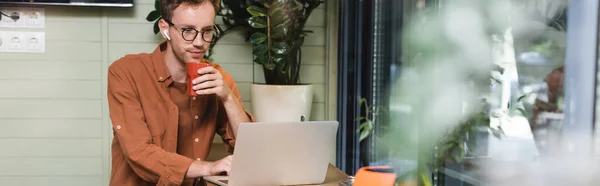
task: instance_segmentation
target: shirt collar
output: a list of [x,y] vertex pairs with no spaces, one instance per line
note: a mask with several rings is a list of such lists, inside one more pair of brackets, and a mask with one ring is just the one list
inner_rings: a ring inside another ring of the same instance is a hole
[[156,71],[156,80],[162,83],[166,83],[169,84],[173,81],[171,77],[171,74],[164,60],[164,56],[163,53],[167,46],[167,45],[166,41],[160,44],[154,51],[151,55],[152,56],[152,60]]

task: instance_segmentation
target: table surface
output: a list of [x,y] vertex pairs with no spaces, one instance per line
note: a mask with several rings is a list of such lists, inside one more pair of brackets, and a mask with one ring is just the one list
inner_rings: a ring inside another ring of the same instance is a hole
[[[336,167],[331,164],[329,164],[324,183],[310,186],[339,186],[339,182],[348,179],[348,175]],[[209,182],[207,182],[207,185],[210,186],[216,186],[216,185]]]

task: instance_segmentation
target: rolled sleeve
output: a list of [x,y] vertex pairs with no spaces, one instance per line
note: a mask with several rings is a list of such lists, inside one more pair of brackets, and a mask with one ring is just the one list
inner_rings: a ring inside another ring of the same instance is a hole
[[[230,124],[228,121],[227,116],[226,114],[219,114],[219,121],[220,119],[219,126],[217,132],[222,138],[223,141],[227,151],[232,154],[235,146],[236,139]],[[246,114],[250,119],[253,123],[255,121],[253,117],[249,112],[245,111]]]
[[166,151],[154,143],[152,135],[145,121],[145,117],[135,89],[133,85],[133,79],[127,76],[126,70],[110,67],[108,74],[108,99],[111,119],[116,140],[117,140],[127,163],[138,176],[146,181],[163,185],[179,185],[183,182],[186,173],[193,160],[175,153]]
[[[233,150],[235,146],[235,136],[232,129],[229,121],[227,115],[226,111],[222,103],[219,103],[219,109],[217,119],[218,124],[217,133],[221,136],[223,141],[226,148],[229,153],[233,153]],[[235,83],[228,74],[227,74],[225,79],[231,88],[231,90],[238,104],[243,107],[243,101]],[[249,118],[252,123],[256,120],[254,118],[248,111],[244,110],[245,113]]]

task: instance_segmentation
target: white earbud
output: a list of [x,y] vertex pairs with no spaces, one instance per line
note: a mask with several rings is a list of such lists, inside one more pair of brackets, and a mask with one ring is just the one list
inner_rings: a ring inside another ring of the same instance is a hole
[[168,34],[168,30],[165,29],[163,32],[168,40],[172,40],[171,39]]

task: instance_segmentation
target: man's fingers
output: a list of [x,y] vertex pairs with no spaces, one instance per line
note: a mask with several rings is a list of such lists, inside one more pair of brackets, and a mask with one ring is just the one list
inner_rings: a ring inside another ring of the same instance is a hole
[[217,92],[217,88],[211,88],[209,89],[198,90],[197,89],[196,94],[201,95],[205,95],[216,94]]
[[218,73],[218,69],[217,71],[214,67],[210,66],[209,67],[205,67],[198,70],[197,73],[201,75],[206,74],[214,74]]
[[206,75],[201,75],[201,76],[193,80],[192,79],[192,84],[198,84],[208,81],[219,79],[219,75],[215,74],[204,74]]
[[213,88],[221,85],[223,83],[219,81],[207,81],[202,83],[201,83],[193,86],[193,90],[200,90],[204,89]]
[[228,165],[225,169],[226,174],[229,175],[230,175],[230,171],[231,167],[229,166]]
[[223,86],[224,82],[221,80],[216,79],[218,80],[207,81],[197,84],[193,86],[193,90],[200,90],[210,88],[216,87]]
[[225,157],[218,161],[218,167],[217,169],[221,171],[219,172],[224,172],[228,175],[229,175],[231,168],[231,164],[232,156],[230,155],[226,157]]
[[223,171],[227,173],[228,176],[231,169],[231,165],[230,161],[224,161],[222,165],[223,167]]
[[216,94],[222,91],[223,89],[223,88],[218,86],[216,87],[208,88],[197,90],[196,89],[196,94],[201,95],[207,95]]

